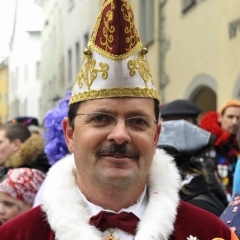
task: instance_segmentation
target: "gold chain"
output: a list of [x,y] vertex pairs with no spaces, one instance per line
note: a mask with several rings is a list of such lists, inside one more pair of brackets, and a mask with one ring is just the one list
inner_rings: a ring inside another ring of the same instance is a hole
[[112,229],[108,229],[109,233],[108,237],[102,236],[102,240],[120,240],[120,238],[114,238],[114,235],[115,229],[111,230]]

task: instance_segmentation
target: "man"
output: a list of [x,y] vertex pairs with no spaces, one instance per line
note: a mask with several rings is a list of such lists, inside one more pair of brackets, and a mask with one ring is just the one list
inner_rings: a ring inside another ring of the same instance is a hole
[[2,179],[5,174],[6,174],[8,169],[4,166],[6,161],[12,155],[18,151],[22,143],[28,139],[31,135],[31,134],[27,127],[26,127],[21,124],[5,124],[0,126],[0,180]]
[[[198,125],[198,121],[197,119],[200,113],[201,113],[201,109],[194,103],[190,100],[178,99],[160,106],[161,118],[162,122],[173,120],[185,120],[193,124]],[[221,202],[225,206],[227,206],[228,202],[225,192],[222,186],[221,186],[219,178],[217,173],[216,160],[216,152],[213,145],[208,145],[208,149],[203,150],[200,157],[203,161],[202,163],[206,169],[208,177],[208,185],[209,189]]]
[[[127,0],[105,0],[102,6],[82,63],[80,71],[70,99],[68,117],[63,120],[63,128],[68,149],[72,154],[54,164],[48,174],[43,195],[43,203],[41,207],[37,207],[25,214],[0,227],[0,235],[2,239],[67,239],[96,240],[103,239],[120,240],[133,239],[137,240],[156,239],[184,239],[189,240],[222,238],[226,240],[236,239],[235,234],[228,229],[217,217],[179,200],[180,177],[171,157],[160,150],[156,151],[160,127],[158,120],[159,110],[158,103],[159,99],[145,54],[147,50],[142,47],[134,22],[132,10]],[[24,227],[23,221],[31,222],[31,226]]]
[[42,130],[39,125],[38,119],[34,117],[28,116],[21,116],[14,118],[8,121],[7,123],[20,123],[27,127],[29,128],[27,129],[29,129],[31,133],[40,134],[40,135],[42,134]]
[[20,123],[11,123],[5,124],[0,126],[0,181],[10,168],[26,167],[33,168],[37,169],[45,173],[47,172],[50,166],[46,157],[46,154],[43,152],[44,148],[44,138],[37,134],[32,134],[27,127]]
[[161,119],[162,121],[177,120],[185,120],[191,123],[196,124],[197,124],[197,118],[198,116],[201,112],[201,110],[196,104],[189,100],[179,99],[168,103],[160,105]]
[[19,123],[17,124],[11,124],[1,125],[0,128],[0,166],[4,165],[4,164],[9,157],[20,148],[21,144],[22,143],[28,139],[31,135],[31,134],[27,127],[26,127]]
[[217,156],[217,166],[218,174],[221,180],[222,184],[226,190],[229,200],[231,199],[234,173],[237,160],[238,159],[239,149],[236,137],[240,115],[240,102],[237,100],[227,100],[222,107],[219,112],[211,111],[207,113],[201,118],[200,123],[200,127],[216,135],[216,139],[214,143]]
[[0,184],[0,225],[5,223],[15,217],[18,216],[32,208],[34,198],[46,175],[40,171],[34,169],[24,168],[17,168],[9,171],[6,177]]

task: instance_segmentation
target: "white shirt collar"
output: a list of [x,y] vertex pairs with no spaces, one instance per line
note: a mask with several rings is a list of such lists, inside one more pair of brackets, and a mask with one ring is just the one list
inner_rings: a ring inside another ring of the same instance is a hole
[[[146,185],[141,195],[135,204],[127,208],[125,208],[121,209],[118,213],[123,212],[131,212],[140,219],[141,219],[146,208],[148,200],[147,191]],[[104,211],[116,213],[116,212],[113,211],[108,209],[103,209],[103,208],[88,201],[86,197],[81,191],[78,187],[78,190],[84,201],[87,205],[90,210],[90,215],[93,216],[97,214],[101,211]]]

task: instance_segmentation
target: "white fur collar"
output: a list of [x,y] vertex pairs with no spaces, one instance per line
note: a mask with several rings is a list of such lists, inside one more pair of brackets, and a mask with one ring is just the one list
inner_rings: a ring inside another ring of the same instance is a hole
[[[74,175],[75,165],[73,155],[69,155],[55,164],[50,170],[47,176],[43,197],[43,202],[42,207],[47,216],[48,221],[52,229],[54,230],[57,240],[79,240],[97,240],[101,239],[101,232],[94,227],[88,224],[90,216],[87,208],[78,191]],[[179,201],[178,193],[180,185],[180,177],[171,156],[167,155],[163,150],[158,150],[154,157],[148,181],[149,203],[139,224],[137,233],[134,239],[139,240],[153,239],[154,240],[167,240],[173,231],[173,224],[176,218]]]

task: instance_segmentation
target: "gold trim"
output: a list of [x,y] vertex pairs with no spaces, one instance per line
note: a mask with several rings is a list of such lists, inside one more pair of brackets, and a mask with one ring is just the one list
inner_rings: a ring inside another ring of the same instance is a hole
[[100,99],[106,98],[121,97],[140,97],[153,98],[159,101],[160,101],[160,98],[158,92],[154,89],[144,88],[134,87],[136,88],[125,87],[123,88],[115,88],[107,89],[93,90],[77,93],[70,97],[69,105],[70,105],[74,103],[83,101],[87,100]]
[[144,81],[145,82],[145,86],[147,89],[147,82],[148,82],[150,78],[152,83],[154,86],[154,79],[151,73],[150,67],[147,60],[144,59],[144,54],[140,51],[136,60],[129,60],[127,65],[130,71],[130,74],[133,78],[136,74],[136,71],[137,69],[141,77]]
[[140,43],[136,43],[138,44],[128,52],[124,54],[120,55],[114,55],[105,51],[104,51],[100,48],[92,43],[87,46],[94,51],[95,51],[102,56],[110,60],[117,61],[121,61],[125,60],[133,55],[137,50],[142,48],[143,47],[141,42],[138,42]]
[[102,73],[102,79],[106,80],[108,77],[109,64],[101,62],[99,64],[100,69],[95,68],[96,64],[96,60],[92,59],[92,54],[88,54],[90,55],[85,55],[83,59],[83,60],[82,64],[86,58],[86,63],[85,61],[84,66],[81,66],[80,71],[77,77],[77,81],[79,88],[82,88],[83,84],[83,81],[88,87],[88,91],[90,91],[90,88],[95,79],[97,78],[98,74],[98,73]]

